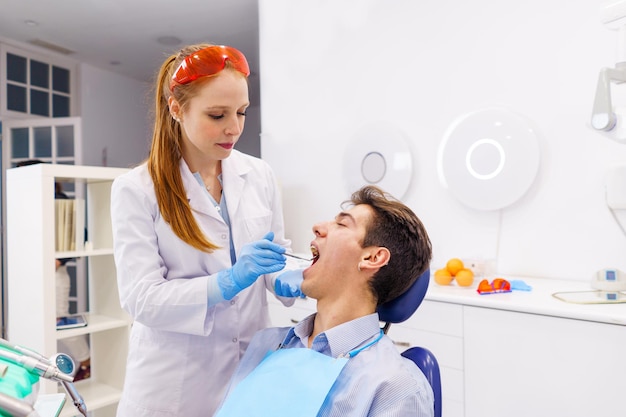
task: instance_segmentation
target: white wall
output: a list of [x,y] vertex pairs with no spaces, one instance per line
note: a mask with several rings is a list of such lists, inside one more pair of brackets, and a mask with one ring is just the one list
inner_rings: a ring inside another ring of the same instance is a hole
[[80,100],[82,121],[83,147],[83,165],[103,166],[103,152],[106,152],[106,166],[115,167],[131,167],[143,161],[148,156],[152,125],[151,118],[152,113],[150,85],[127,77],[86,64],[80,64]]
[[[626,271],[626,238],[610,214],[604,199],[604,178],[609,164],[626,164],[626,147],[587,128],[600,68],[615,65],[617,36],[600,22],[600,2],[593,0],[530,0],[522,2],[494,0],[459,1],[455,0],[354,0],[315,2],[299,0],[260,0],[260,41],[262,108],[262,156],[273,165],[283,185],[288,233],[297,251],[307,251],[313,222],[332,218],[351,191],[342,177],[343,160],[353,134],[371,121],[389,121],[410,136],[414,167],[409,190],[402,199],[417,212],[428,228],[434,247],[433,268],[441,267],[449,257],[496,258],[499,274],[588,280],[596,270],[613,266]],[[447,127],[462,114],[491,106],[501,106],[527,117],[540,138],[541,160],[538,176],[527,193],[514,204],[499,211],[484,212],[471,209],[458,202],[438,181],[436,165],[437,149]]]

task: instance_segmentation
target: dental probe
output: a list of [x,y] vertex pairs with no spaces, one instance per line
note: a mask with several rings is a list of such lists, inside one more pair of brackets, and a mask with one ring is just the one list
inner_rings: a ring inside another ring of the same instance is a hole
[[310,261],[309,262],[313,260],[313,258],[306,258],[296,255],[289,253],[284,253],[283,255],[291,257],[297,259],[306,261]]

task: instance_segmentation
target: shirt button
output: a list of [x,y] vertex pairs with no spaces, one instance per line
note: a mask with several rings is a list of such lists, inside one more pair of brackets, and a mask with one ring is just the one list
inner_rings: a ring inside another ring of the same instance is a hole
[[231,300],[230,303],[231,305],[235,305],[236,303],[236,301],[235,300]]
[[221,236],[222,240],[226,240],[227,236],[226,234],[222,234]]
[[233,342],[235,343],[239,340],[237,338],[233,338],[232,341]]

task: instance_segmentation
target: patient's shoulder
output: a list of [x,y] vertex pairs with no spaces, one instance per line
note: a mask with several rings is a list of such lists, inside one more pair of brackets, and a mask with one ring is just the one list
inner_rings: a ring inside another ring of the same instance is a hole
[[279,343],[281,343],[286,336],[290,329],[290,327],[270,327],[256,332],[250,342],[248,349],[253,348],[263,348],[265,347],[274,349],[277,348]]

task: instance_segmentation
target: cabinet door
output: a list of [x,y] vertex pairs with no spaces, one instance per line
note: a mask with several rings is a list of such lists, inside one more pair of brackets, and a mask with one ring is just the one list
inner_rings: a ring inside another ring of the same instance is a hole
[[577,417],[626,415],[626,405],[623,400],[623,394],[626,390],[626,358],[624,354],[626,343],[626,327],[600,323],[464,306],[464,320],[466,417],[497,417],[560,416]]

